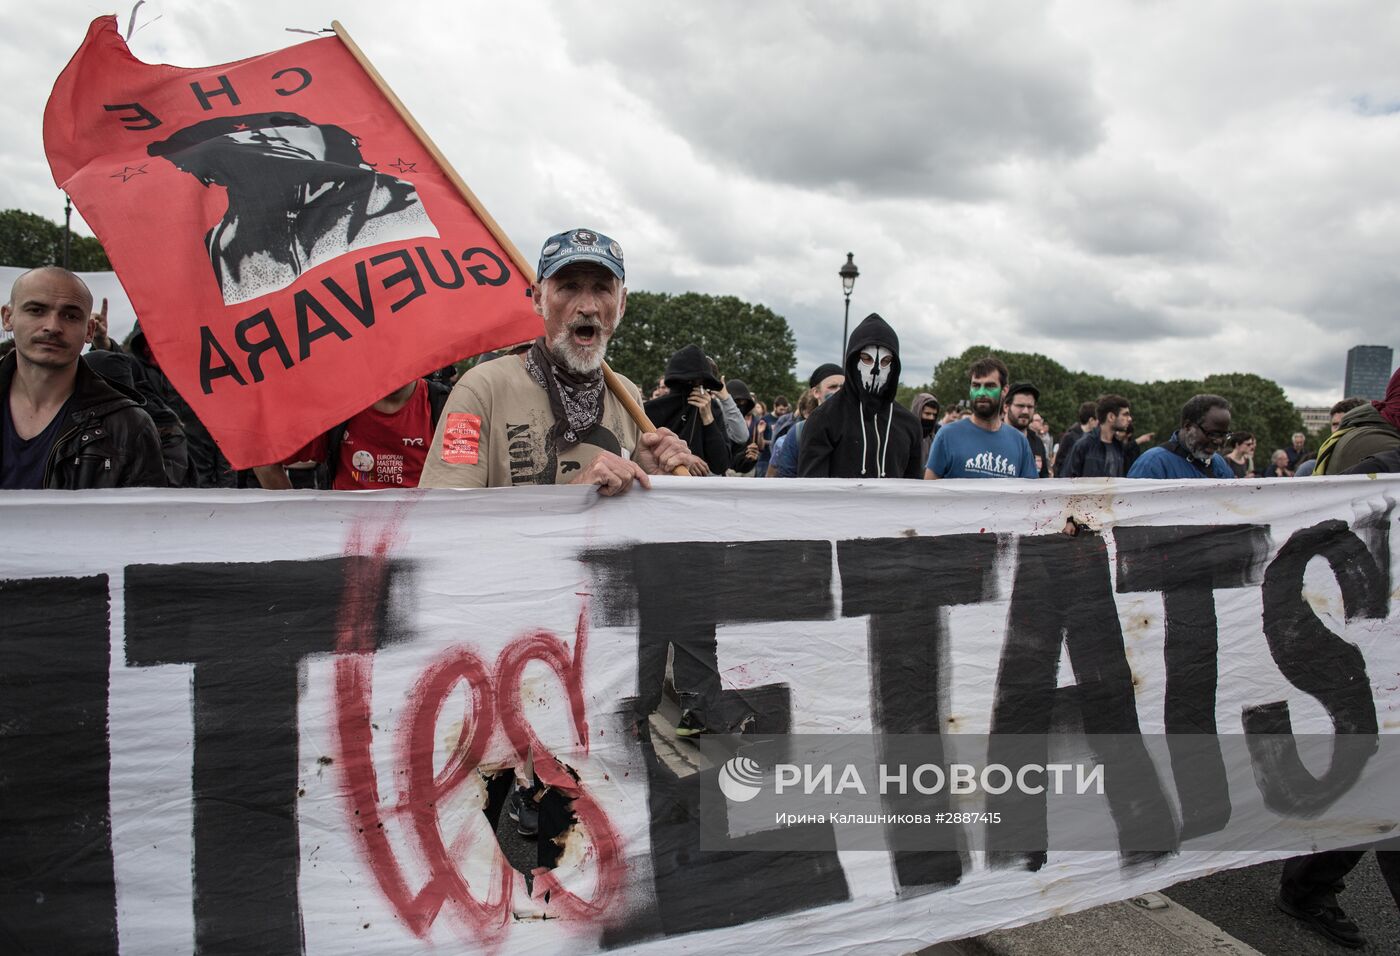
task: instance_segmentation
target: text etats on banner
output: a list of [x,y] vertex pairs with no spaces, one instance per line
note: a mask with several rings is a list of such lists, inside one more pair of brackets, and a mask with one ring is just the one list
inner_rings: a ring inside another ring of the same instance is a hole
[[[792,950],[896,954],[1141,894],[1217,870],[1393,837],[1400,783],[1400,610],[1395,601],[1397,477],[1269,481],[889,482],[658,479],[652,489],[602,501],[590,487],[246,496],[232,491],[13,492],[0,498],[0,918],[7,952],[342,954],[768,953],[779,938]],[[518,774],[539,778],[540,836],[531,844],[497,839]],[[660,718],[668,681],[720,732],[680,741]],[[1092,523],[1073,538],[1058,532],[1070,513]]]
[[142,63],[130,54],[111,16],[93,21],[83,44],[56,82],[45,112],[45,146],[56,183],[69,193],[106,248],[157,359],[237,468],[276,461],[411,379],[462,357],[536,336],[540,327],[528,297],[529,282],[339,38],[328,37],[226,65],[192,69]]

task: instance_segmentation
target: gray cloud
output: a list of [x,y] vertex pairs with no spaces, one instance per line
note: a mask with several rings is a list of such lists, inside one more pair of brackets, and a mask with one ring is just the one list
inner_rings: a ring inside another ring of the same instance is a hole
[[1067,272],[1036,277],[1016,288],[1008,302],[1023,335],[1060,342],[1073,349],[1079,344],[1106,341],[1153,342],[1193,332],[1192,323],[1176,318],[1162,307],[1134,303],[1121,290],[1113,288],[1090,274]]
[[1060,229],[1086,251],[1107,256],[1158,256],[1173,259],[1201,259],[1219,253],[1224,219],[1218,208],[1181,179],[1144,167],[1104,169],[1101,164],[1090,164],[1065,176],[1062,189],[1044,204],[1047,226]]
[[[960,0],[929,4],[649,4],[634,0],[588,8],[530,0],[481,14],[473,5],[376,6],[365,0],[308,0],[288,14],[234,0],[208,0],[196,6],[148,0],[133,50],[144,61],[210,66],[303,40],[281,27],[321,27],[338,16],[528,257],[557,229],[588,223],[624,243],[632,288],[736,295],[786,314],[799,342],[799,372],[836,356],[842,307],[835,271],[850,248],[863,271],[852,302],[854,318],[876,309],[898,328],[909,381],[975,342],[1048,354],[1069,366],[1140,380],[1251,370],[1278,380],[1296,401],[1316,405],[1336,400],[1346,348],[1365,341],[1397,345],[1393,310],[1400,299],[1400,200],[1397,192],[1400,23],[1389,0],[1358,0],[1345,6],[1138,2],[989,4]],[[14,10],[0,39],[0,80],[6,85],[0,202],[61,219],[62,196],[50,181],[38,131],[49,84],[75,49],[96,7],[91,0],[55,0]],[[1108,333],[1119,343],[1110,355],[1092,346]]]
[[656,15],[654,5],[634,0],[605,21],[590,7],[561,7],[569,53],[583,68],[615,67],[632,90],[651,104],[656,122],[672,129],[713,161],[767,181],[871,195],[981,197],[993,191],[998,167],[1020,159],[1079,155],[1095,146],[1101,136],[1099,108],[1089,84],[1087,59],[1049,29],[1037,5],[945,11],[942,5],[909,3],[861,7],[842,2],[761,8],[735,0]]

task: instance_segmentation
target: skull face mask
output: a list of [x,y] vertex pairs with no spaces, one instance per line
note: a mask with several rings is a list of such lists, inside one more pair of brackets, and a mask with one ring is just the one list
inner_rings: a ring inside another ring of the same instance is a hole
[[890,349],[876,345],[864,347],[859,353],[857,370],[862,389],[873,395],[879,392],[889,380],[894,353]]

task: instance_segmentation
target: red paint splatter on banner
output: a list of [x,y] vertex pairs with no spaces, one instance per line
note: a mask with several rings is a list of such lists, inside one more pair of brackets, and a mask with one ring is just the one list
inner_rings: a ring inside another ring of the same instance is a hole
[[[498,722],[521,763],[530,756],[538,777],[570,798],[572,810],[588,841],[585,857],[597,870],[592,898],[585,900],[564,887],[552,870],[536,869],[533,897],[553,917],[593,922],[603,916],[620,892],[626,871],[620,839],[607,815],[578,780],[543,746],[524,714],[520,689],[528,662],[540,660],[555,673],[566,696],[575,737],[586,754],[589,746],[583,683],[583,659],[587,644],[587,600],[579,612],[573,649],[548,631],[535,631],[514,639],[498,656],[493,672],[478,655],[461,646],[448,649],[416,681],[397,737],[395,778],[402,781],[396,805],[389,811],[403,813],[409,821],[413,845],[430,875],[419,891],[412,890],[384,824],[381,790],[373,761],[372,689],[376,617],[389,577],[388,555],[399,527],[396,519],[381,532],[367,555],[359,529],[351,532],[345,553],[364,558],[352,564],[342,609],[335,672],[340,771],[351,830],[384,896],[411,932],[423,939],[445,907],[477,945],[498,949],[510,928],[511,901],[517,888],[516,873],[492,839],[495,860],[490,889],[484,901],[472,892],[456,863],[471,844],[445,841],[438,808],[473,776],[486,752]],[[435,733],[443,706],[460,682],[469,690],[469,704],[457,739],[441,771],[434,773]]]
[[548,899],[548,906],[561,917],[582,920],[595,919],[604,914],[621,887],[624,871],[620,841],[609,819],[581,783],[560,766],[552,754],[539,741],[523,715],[519,690],[527,662],[539,659],[553,670],[566,691],[576,740],[587,754],[589,741],[583,694],[583,659],[587,643],[587,602],[585,598],[577,620],[573,653],[554,635],[541,631],[518,638],[504,649],[497,660],[498,686],[506,690],[500,702],[502,728],[520,760],[532,753],[536,773],[542,782],[570,796],[573,813],[588,836],[592,859],[598,871],[594,896],[586,901],[565,888],[550,869],[534,869],[533,900]]

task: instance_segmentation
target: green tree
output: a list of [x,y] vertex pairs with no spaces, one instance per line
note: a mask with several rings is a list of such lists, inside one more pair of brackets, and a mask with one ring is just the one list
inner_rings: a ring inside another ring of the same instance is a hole
[[[1251,373],[1231,373],[1209,376],[1203,381],[1204,391],[1221,395],[1229,400],[1232,406],[1232,421],[1237,429],[1253,431],[1258,441],[1256,463],[1262,466],[1274,449],[1290,447],[1292,434],[1304,430],[1301,415],[1287,399],[1281,388],[1273,381]],[[1311,449],[1316,450],[1317,444],[1308,444]]]
[[733,296],[714,296],[688,292],[677,295],[629,290],[625,316],[607,349],[608,361],[615,370],[636,382],[647,397],[673,353],[689,344],[695,344],[716,361],[724,378],[742,378],[758,399],[768,404],[775,394],[784,394],[791,400],[796,400],[797,382],[793,373],[796,362],[796,342],[786,320],[764,305],[747,303]]
[[[61,226],[41,216],[16,209],[0,211],[0,265],[28,268],[63,263],[63,230]],[[69,268],[82,272],[112,270],[102,245],[94,238],[72,234],[70,240]]]
[[1256,434],[1261,455],[1287,445],[1293,432],[1301,430],[1301,417],[1276,382],[1251,373],[1231,373],[1208,376],[1202,380],[1175,380],[1140,383],[1071,370],[1041,354],[1001,351],[977,344],[935,366],[931,389],[946,406],[966,397],[968,386],[967,368],[975,358],[990,353],[996,354],[1009,366],[1012,382],[1030,381],[1040,390],[1038,409],[1058,435],[1076,421],[1080,403],[1107,393],[1121,394],[1131,402],[1136,435],[1154,434],[1154,443],[1164,442],[1178,426],[1181,408],[1191,396],[1202,393],[1217,393],[1231,402],[1233,427]]

